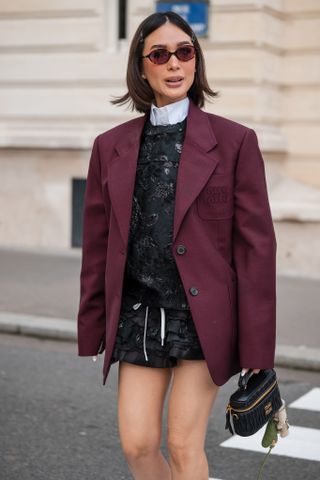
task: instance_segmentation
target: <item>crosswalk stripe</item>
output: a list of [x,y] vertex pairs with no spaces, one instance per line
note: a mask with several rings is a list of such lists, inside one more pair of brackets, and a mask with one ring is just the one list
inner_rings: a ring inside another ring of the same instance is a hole
[[[307,460],[320,461],[320,430],[316,429],[290,425],[288,436],[283,438],[279,437],[276,445],[272,450],[272,455],[280,455]],[[219,445],[229,448],[235,448],[265,453],[269,450],[261,446],[261,442],[265,429],[264,427],[255,434],[249,437],[242,437],[235,435]]]
[[294,408],[315,411],[319,411],[320,413],[320,388],[314,388],[287,406]]

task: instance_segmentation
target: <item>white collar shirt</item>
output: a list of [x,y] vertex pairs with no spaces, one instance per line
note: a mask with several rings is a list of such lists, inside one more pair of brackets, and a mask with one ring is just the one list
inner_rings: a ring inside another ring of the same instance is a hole
[[162,125],[175,124],[184,120],[188,113],[190,99],[186,96],[185,98],[176,102],[167,105],[162,107],[156,107],[152,102],[151,106],[150,117],[150,121],[152,125]]

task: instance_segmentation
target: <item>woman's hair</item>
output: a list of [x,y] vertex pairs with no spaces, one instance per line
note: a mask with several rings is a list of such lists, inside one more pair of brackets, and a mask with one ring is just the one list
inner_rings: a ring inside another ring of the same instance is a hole
[[214,97],[219,94],[212,90],[209,85],[206,77],[204,56],[197,38],[190,26],[180,15],[170,11],[160,13],[154,13],[147,17],[138,27],[131,42],[128,61],[126,79],[128,91],[125,95],[116,98],[110,102],[115,105],[129,103],[131,104],[131,110],[136,110],[139,112],[145,113],[149,110],[154,99],[154,93],[148,82],[141,77],[142,69],[142,55],[144,44],[144,39],[155,30],[164,24],[169,22],[177,26],[191,37],[196,53],[196,71],[194,81],[188,92],[188,96],[197,106],[202,107],[205,101],[205,95],[208,97]]

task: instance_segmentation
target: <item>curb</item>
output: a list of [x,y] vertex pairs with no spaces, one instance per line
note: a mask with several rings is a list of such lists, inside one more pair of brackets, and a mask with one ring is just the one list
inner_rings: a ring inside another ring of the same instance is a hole
[[77,339],[77,326],[75,321],[65,319],[31,315],[18,314],[6,312],[0,312],[0,332],[3,333],[19,334],[51,339],[74,341]]
[[[0,333],[18,334],[56,340],[77,341],[77,324],[75,320],[40,316],[19,314],[7,312],[0,312]],[[320,371],[320,349],[312,348],[302,345],[298,346],[286,345],[277,345],[275,355],[275,366],[303,370]]]
[[76,247],[74,248],[58,248],[46,247],[34,246],[36,247],[30,246],[4,246],[6,245],[0,247],[0,252],[3,253],[5,252],[10,254],[10,253],[34,255],[38,257],[43,256],[51,257],[70,258],[75,258],[81,260],[82,252],[81,248]]
[[276,366],[281,367],[285,367],[294,369],[316,371],[320,371],[320,349],[315,348],[311,348],[304,345],[295,346],[287,345],[277,345],[275,355],[275,362]]

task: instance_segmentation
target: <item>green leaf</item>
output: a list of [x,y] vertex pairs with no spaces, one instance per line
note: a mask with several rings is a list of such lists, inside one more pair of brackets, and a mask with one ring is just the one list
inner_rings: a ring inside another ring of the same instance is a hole
[[265,432],[261,443],[263,447],[267,448],[269,447],[273,448],[277,442],[278,438],[278,433],[275,420],[272,417],[267,424]]

